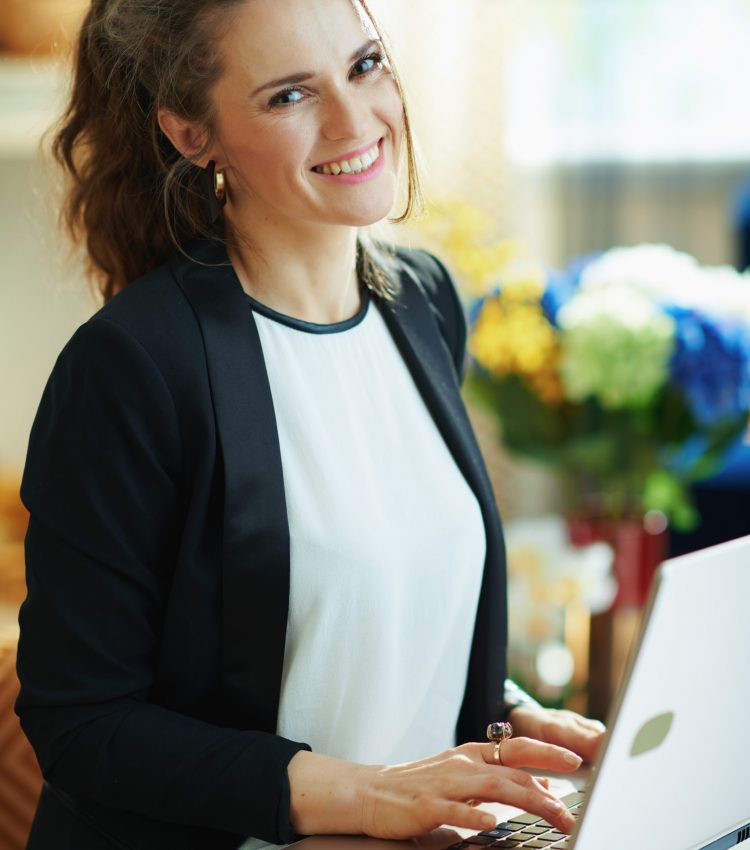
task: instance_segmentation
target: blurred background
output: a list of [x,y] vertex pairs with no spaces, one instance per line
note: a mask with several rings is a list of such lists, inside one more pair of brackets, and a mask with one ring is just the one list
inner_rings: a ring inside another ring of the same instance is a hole
[[[750,0],[459,0],[369,0],[389,36],[404,83],[421,155],[429,214],[422,221],[392,229],[395,241],[428,248],[442,257],[455,276],[469,312],[485,287],[506,279],[508,267],[532,282],[578,258],[625,246],[659,243],[688,254],[703,266],[747,267],[750,250],[750,115],[745,96],[750,72]],[[30,426],[54,360],[75,329],[100,306],[57,232],[55,175],[39,142],[59,112],[68,86],[68,42],[87,4],[82,0],[0,0],[0,494],[0,666],[0,814],[0,847],[18,847],[39,786],[32,757],[24,750],[11,714],[16,615],[23,593],[22,539],[27,519],[17,495]],[[627,594],[614,566],[626,545],[637,546],[646,588],[653,568],[642,563],[750,532],[747,449],[738,439],[703,480],[689,483],[697,521],[679,530],[661,511],[645,510],[638,520],[637,542],[623,543],[623,523],[615,533],[571,526],[559,470],[509,449],[501,418],[467,392],[467,400],[508,529],[514,625],[513,670],[518,679],[544,701],[605,716],[640,615],[644,587]]]

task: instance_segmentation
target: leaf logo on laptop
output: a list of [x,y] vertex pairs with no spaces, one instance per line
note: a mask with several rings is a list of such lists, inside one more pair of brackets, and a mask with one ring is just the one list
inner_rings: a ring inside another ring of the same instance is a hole
[[657,748],[664,742],[671,728],[674,717],[673,712],[668,712],[656,716],[647,721],[639,730],[634,739],[630,752],[631,757],[637,756]]

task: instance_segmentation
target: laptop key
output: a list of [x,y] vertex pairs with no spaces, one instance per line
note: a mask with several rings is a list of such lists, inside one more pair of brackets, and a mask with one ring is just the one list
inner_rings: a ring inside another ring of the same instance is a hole
[[568,808],[578,805],[585,800],[585,794],[579,792],[575,792],[564,796],[560,798],[562,803]]
[[524,825],[522,824],[505,821],[506,822],[499,823],[494,829],[506,829],[511,832],[515,832],[519,831],[524,828]]
[[468,845],[481,846],[488,846],[494,844],[496,839],[494,837],[485,835],[475,835],[467,838],[465,840]]
[[513,833],[515,830],[508,829],[501,826],[497,826],[490,830],[486,830],[479,833],[479,835],[491,837],[495,839],[503,838]]
[[491,846],[494,848],[502,848],[502,850],[511,850],[511,848],[517,848],[521,847],[522,843],[516,839],[500,839]]
[[531,826],[527,826],[524,831],[530,833],[534,834],[539,835],[548,831],[550,827],[539,825],[533,825]]

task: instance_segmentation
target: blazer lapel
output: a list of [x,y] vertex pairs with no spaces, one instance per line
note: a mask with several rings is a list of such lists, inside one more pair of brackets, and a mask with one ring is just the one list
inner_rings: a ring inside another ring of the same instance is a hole
[[200,242],[188,252],[201,263],[181,263],[178,272],[182,288],[194,308],[203,333],[216,419],[217,439],[223,475],[222,643],[223,651],[221,681],[226,720],[242,728],[251,717],[255,728],[275,733],[279,702],[288,612],[290,559],[289,535],[279,443],[272,397],[253,311],[230,264],[224,247],[217,243]]

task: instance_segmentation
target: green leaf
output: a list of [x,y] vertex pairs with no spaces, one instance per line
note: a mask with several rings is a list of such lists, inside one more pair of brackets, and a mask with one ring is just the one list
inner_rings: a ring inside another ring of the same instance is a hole
[[742,417],[737,419],[727,420],[717,423],[706,435],[706,445],[704,450],[698,458],[688,468],[685,476],[688,481],[695,482],[711,476],[719,471],[727,452],[747,430],[747,417]]
[[644,510],[658,510],[663,512],[677,531],[689,531],[695,528],[699,521],[699,515],[693,505],[689,491],[684,481],[668,471],[660,469],[652,472],[646,477],[643,499]]

